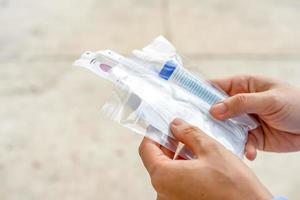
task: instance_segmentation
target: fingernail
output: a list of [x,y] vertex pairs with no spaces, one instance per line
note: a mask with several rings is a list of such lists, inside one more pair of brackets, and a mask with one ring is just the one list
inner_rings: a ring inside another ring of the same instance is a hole
[[226,113],[228,109],[226,105],[223,103],[217,103],[219,104],[215,104],[212,108],[212,112],[218,115],[222,115]]
[[177,118],[173,120],[172,123],[173,126],[178,126],[184,123],[185,122],[181,119]]

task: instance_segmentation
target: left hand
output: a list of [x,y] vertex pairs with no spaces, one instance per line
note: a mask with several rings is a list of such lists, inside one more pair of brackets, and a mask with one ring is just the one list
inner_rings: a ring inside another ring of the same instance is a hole
[[272,152],[291,152],[300,151],[300,105],[298,100],[300,97],[300,89],[280,80],[275,79],[263,76],[254,75],[240,75],[231,77],[216,79],[212,81],[227,93],[230,97],[212,106],[209,113],[215,118],[219,120],[223,120],[237,116],[243,113],[249,113],[259,121],[260,125],[259,127],[253,130],[249,131],[247,142],[245,148],[245,156],[250,160],[255,160],[258,150]]
[[174,136],[188,147],[193,152],[196,157],[194,160],[172,160],[174,154],[158,144],[146,138],[144,138],[140,146],[139,151],[144,164],[150,175],[152,183],[157,193],[157,199],[162,200],[172,200],[215,199],[246,200],[251,199],[271,200],[273,195],[262,185],[251,170],[237,157],[227,150],[220,144],[195,127],[188,124],[182,120],[176,118],[171,125],[171,130]]

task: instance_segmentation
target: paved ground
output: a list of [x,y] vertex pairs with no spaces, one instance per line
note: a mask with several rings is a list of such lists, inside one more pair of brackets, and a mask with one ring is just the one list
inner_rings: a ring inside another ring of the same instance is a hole
[[[294,84],[300,85],[300,22],[300,2],[296,0],[255,0],[251,1],[191,0],[182,1],[178,0],[109,0],[68,0],[34,1],[0,0],[0,187],[0,199],[7,200],[70,199],[74,200],[101,199],[155,199],[155,195],[137,153],[140,137],[104,118],[98,111],[110,94],[111,86],[91,73],[81,69],[71,67],[71,63],[85,50],[96,50],[110,48],[126,54],[133,48],[140,48],[161,33],[167,36],[178,48],[181,52],[191,58],[198,65],[195,69],[211,77],[244,73],[255,73],[268,75],[284,79]],[[276,155],[261,152],[257,161],[248,164],[273,193],[285,195],[293,199],[299,197],[300,178],[299,174],[300,162],[299,153]]]

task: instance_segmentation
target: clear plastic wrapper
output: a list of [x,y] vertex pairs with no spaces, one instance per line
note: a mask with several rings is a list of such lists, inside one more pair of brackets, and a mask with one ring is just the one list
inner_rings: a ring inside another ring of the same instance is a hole
[[[105,114],[112,119],[138,133],[148,137],[174,152],[175,152],[178,146],[178,142],[169,129],[169,125],[172,120],[176,118],[180,118],[198,127],[208,135],[219,142],[235,154],[241,158],[243,157],[244,147],[247,138],[247,134],[249,130],[256,128],[257,124],[252,118],[245,114],[228,120],[222,121],[216,120],[211,117],[208,111],[213,104],[223,100],[228,97],[224,92],[212,85],[204,79],[189,72],[185,67],[180,55],[177,53],[175,48],[164,38],[160,36],[147,46],[141,50],[134,50],[132,54],[128,57],[124,57],[110,50],[100,51],[95,53],[91,52],[87,52],[82,55],[80,59],[75,62],[75,65],[85,67],[104,78],[112,82],[118,88],[110,100],[104,105],[102,109]],[[187,148],[183,148],[180,152],[181,156],[188,159],[194,158],[192,154]]]
[[[120,87],[114,89],[113,93],[109,100],[105,103],[101,110],[103,114],[110,118],[135,132],[145,136],[153,140],[172,151],[176,152],[178,145],[178,141],[167,134],[163,133],[156,128],[150,124],[149,118],[160,118],[157,112],[154,111],[151,106],[150,106],[127,88],[125,87]],[[182,149],[179,153],[180,156],[186,159],[193,159],[193,154],[187,149]]]

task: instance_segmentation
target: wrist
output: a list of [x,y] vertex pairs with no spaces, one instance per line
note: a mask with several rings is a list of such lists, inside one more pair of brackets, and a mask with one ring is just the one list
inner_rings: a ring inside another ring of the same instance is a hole
[[274,197],[271,193],[265,186],[261,184],[261,185],[257,190],[258,197],[255,199],[264,200],[273,200]]

